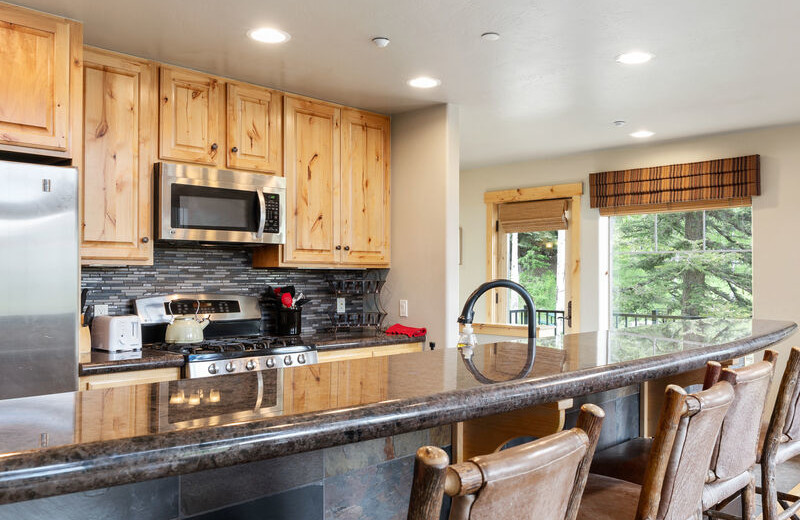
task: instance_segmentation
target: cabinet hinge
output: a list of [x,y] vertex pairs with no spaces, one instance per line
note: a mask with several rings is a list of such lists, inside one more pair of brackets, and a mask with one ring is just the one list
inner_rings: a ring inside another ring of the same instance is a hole
[[499,232],[499,220],[496,220],[496,224],[495,229],[496,232]]

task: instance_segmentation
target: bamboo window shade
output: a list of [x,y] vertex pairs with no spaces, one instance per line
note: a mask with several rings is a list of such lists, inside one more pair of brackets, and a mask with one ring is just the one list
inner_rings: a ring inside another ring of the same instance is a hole
[[675,211],[686,211],[750,205],[752,196],[760,195],[760,164],[759,155],[747,156],[673,165],[604,172],[590,174],[590,207],[599,209],[601,215],[611,215]]
[[499,230],[505,233],[514,233],[536,231],[546,231],[567,229],[568,222],[566,214],[569,202],[565,199],[555,199],[553,200],[541,200],[522,202],[503,203],[498,205],[498,218]]

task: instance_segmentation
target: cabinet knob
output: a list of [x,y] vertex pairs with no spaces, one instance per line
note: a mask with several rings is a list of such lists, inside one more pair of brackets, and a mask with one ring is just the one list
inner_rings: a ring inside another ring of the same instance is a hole
[[349,246],[345,246],[344,249],[345,251],[349,251],[350,249],[350,247]]
[[336,246],[335,247],[336,250],[341,250],[341,245],[338,245]]
[[233,153],[237,153],[238,151],[238,147],[234,146],[233,148],[232,146],[231,152]]
[[218,147],[217,143],[213,143],[211,146],[211,150],[214,151],[215,151],[219,148]]
[[144,237],[141,239],[142,243],[146,243],[145,244],[149,242],[149,237]]

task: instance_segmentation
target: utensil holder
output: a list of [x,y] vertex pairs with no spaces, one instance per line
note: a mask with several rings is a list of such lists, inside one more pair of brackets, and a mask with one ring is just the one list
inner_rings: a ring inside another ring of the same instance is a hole
[[301,332],[301,320],[302,310],[298,308],[299,309],[280,308],[278,311],[276,325],[276,335],[299,335]]

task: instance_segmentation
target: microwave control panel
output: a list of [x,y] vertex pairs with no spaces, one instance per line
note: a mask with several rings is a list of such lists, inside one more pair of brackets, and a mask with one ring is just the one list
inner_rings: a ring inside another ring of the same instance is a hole
[[265,209],[266,215],[264,231],[266,233],[273,233],[275,234],[280,233],[280,195],[276,193],[265,193]]

